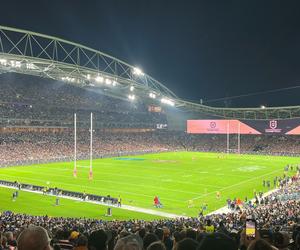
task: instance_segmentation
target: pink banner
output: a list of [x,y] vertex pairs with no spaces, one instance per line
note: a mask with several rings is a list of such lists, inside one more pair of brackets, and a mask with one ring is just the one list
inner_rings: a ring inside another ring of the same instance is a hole
[[233,134],[261,134],[261,133],[253,128],[242,122],[238,120],[188,120],[187,123],[187,133],[202,134],[228,134],[226,133]]

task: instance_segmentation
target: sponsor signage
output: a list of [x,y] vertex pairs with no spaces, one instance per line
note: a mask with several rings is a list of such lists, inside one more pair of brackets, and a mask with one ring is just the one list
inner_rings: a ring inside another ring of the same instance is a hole
[[195,134],[239,134],[279,134],[300,135],[300,119],[295,119],[277,120],[273,119],[271,120],[187,120],[187,132]]

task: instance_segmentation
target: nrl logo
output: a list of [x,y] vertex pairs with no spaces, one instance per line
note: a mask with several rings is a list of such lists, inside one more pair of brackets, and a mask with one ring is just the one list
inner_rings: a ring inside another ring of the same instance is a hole
[[216,128],[216,122],[210,122],[210,127],[212,128]]
[[277,121],[275,120],[271,120],[269,123],[269,127],[272,129],[276,129],[277,127]]

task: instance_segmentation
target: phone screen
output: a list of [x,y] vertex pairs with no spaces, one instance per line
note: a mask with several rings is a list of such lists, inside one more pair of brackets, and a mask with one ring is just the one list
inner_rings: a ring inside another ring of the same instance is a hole
[[247,220],[246,223],[246,236],[250,238],[255,238],[255,234],[256,226],[255,220]]

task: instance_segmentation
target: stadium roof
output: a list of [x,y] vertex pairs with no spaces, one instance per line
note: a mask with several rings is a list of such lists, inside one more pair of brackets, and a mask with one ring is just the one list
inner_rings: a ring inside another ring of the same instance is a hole
[[141,98],[142,100],[149,99],[153,102],[156,100],[164,105],[180,107],[183,110],[190,112],[196,112],[205,113],[224,118],[247,119],[283,119],[300,117],[300,106],[267,108],[216,108],[186,101],[178,97],[169,89],[161,83],[137,68],[109,55],[83,45],[55,37],[29,31],[4,26],[0,26],[0,73],[13,72],[43,77],[61,81],[83,87],[100,88],[105,89],[105,93],[109,95],[117,95],[129,97],[130,99]]

